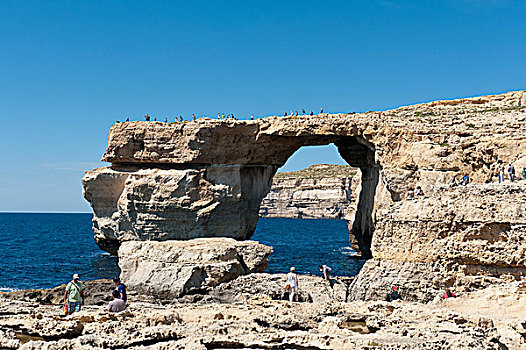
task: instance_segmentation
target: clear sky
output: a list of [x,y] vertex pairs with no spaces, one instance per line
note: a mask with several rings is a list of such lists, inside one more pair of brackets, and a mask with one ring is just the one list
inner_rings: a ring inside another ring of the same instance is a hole
[[[179,115],[216,115],[220,112],[246,118],[252,114],[263,116],[301,108],[334,112],[378,110],[437,99],[463,97],[526,88],[526,0],[361,1],[196,1],[0,1],[0,211],[91,211],[81,194],[80,180],[85,170],[102,165],[99,160],[105,149],[108,128],[119,118],[141,119],[145,113],[163,118]],[[317,162],[341,163],[334,147],[313,147],[298,152],[286,165],[286,170],[295,170]]]

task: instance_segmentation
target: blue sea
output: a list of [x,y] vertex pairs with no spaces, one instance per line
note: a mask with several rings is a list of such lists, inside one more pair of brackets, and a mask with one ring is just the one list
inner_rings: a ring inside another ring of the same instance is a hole
[[[119,275],[118,258],[99,249],[94,240],[91,225],[92,214],[10,213],[0,213],[0,238],[2,242],[0,249],[0,291],[8,291],[32,288],[50,288],[69,281],[73,273],[79,273],[83,280],[114,277]],[[333,275],[350,276],[357,274],[364,261],[353,257],[355,252],[349,246],[347,223],[343,220],[320,220],[261,218],[252,239],[273,247],[274,251],[270,259],[267,273],[284,273],[293,265],[299,273],[319,274],[317,265],[328,264],[333,270]]]

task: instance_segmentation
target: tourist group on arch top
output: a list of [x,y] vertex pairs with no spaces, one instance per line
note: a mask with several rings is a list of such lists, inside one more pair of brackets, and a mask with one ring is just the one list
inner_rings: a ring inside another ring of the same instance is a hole
[[[283,113],[283,116],[314,116],[313,109],[308,112],[303,108],[301,110],[301,114],[296,110],[290,110],[288,113],[286,109]],[[226,115],[223,113],[217,113],[217,120],[227,119],[238,120],[238,118],[232,113]],[[144,121],[154,121],[162,121],[163,117],[159,117],[159,120],[157,120],[157,117],[152,117],[148,114],[144,114]],[[200,116],[196,116],[196,114],[192,114],[191,118],[187,120],[195,121],[202,118],[212,119],[211,117],[204,115]],[[186,119],[181,115],[175,117],[173,122],[182,122]],[[522,108],[522,95],[516,103],[518,108]],[[250,120],[258,119],[258,117],[251,113]],[[324,114],[324,109],[320,107],[318,115]],[[164,117],[164,123],[170,122],[168,117]],[[126,117],[125,122],[131,122],[130,117]],[[354,115],[358,113],[354,111],[346,114]],[[382,111],[377,111],[378,115],[381,116],[382,115]],[[120,123],[121,121],[117,119],[116,123]]]

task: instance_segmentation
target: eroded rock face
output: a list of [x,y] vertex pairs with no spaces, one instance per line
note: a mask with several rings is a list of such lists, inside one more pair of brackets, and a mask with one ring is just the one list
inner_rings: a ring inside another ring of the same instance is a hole
[[[352,166],[358,168],[361,181],[357,210],[351,228],[354,245],[365,257],[372,258],[356,282],[356,298],[372,298],[383,289],[388,290],[398,276],[407,276],[409,285],[420,286],[415,277],[440,281],[433,285],[435,289],[451,284],[459,285],[461,279],[439,270],[455,271],[456,266],[474,276],[483,275],[524,277],[526,251],[517,239],[525,234],[523,211],[511,209],[523,206],[521,197],[512,190],[508,195],[487,189],[482,184],[496,181],[496,171],[500,163],[512,163],[518,171],[526,166],[526,108],[517,108],[517,102],[526,95],[521,91],[498,95],[420,104],[377,113],[323,115],[279,118],[272,117],[251,121],[201,119],[197,121],[173,124],[142,122],[119,123],[111,128],[104,160],[113,163],[112,168],[88,172],[83,181],[85,195],[94,209],[94,228],[99,245],[114,253],[121,242],[132,240],[159,240],[222,236],[248,239],[256,225],[260,201],[268,192],[273,174],[300,146],[335,143],[342,157]],[[468,173],[473,185],[456,189],[451,193],[440,188],[455,176],[459,177]],[[412,203],[405,200],[407,189],[420,185],[429,196]],[[424,286],[413,293],[415,298],[427,299],[430,294]],[[371,280],[374,288],[369,292],[363,290]],[[498,205],[510,201],[509,209]],[[462,200],[467,204],[463,207],[458,205]]]
[[93,226],[96,241],[101,248],[116,254],[121,241],[150,240],[184,240],[202,237],[229,237],[237,239],[249,239],[256,227],[259,203],[268,190],[268,186],[275,171],[275,167],[218,165],[179,169],[123,167],[102,168],[87,172],[83,179],[84,196],[93,204],[94,211]]
[[513,183],[473,184],[451,188],[447,186],[438,186],[426,196],[399,202],[389,208],[378,211],[372,248],[374,259],[366,263],[352,288],[353,299],[382,299],[392,285],[402,286],[408,299],[418,301],[429,301],[447,287],[468,290],[480,289],[500,282],[526,279],[526,241],[524,237],[526,230],[526,181]]
[[261,217],[324,219],[350,219],[354,218],[356,199],[354,193],[357,189],[352,187],[353,183],[352,178],[358,170],[347,166],[319,164],[300,171],[279,173],[274,176],[271,189],[267,196],[262,200],[259,213]]
[[122,278],[130,288],[148,294],[156,295],[166,298],[178,297],[191,293],[202,293],[222,283],[230,281],[238,277],[249,273],[262,272],[266,269],[268,261],[272,248],[253,241],[238,241],[228,238],[200,238],[195,240],[162,242],[146,241],[129,241],[122,244],[118,252]]

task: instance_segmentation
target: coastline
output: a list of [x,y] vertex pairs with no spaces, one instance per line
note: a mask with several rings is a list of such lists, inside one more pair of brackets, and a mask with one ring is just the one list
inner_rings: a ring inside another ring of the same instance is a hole
[[[108,300],[100,299],[112,285],[111,280],[99,280],[93,283],[86,282],[86,287],[91,289],[90,298],[82,311],[66,317],[60,315],[60,304],[44,304],[44,300],[53,300],[50,295],[59,295],[65,286],[59,286],[51,290],[19,291],[11,300],[0,294],[0,349],[99,349],[103,348],[122,349],[238,349],[242,348],[261,349],[434,349],[503,349],[520,349],[526,330],[522,327],[520,310],[526,299],[525,287],[517,283],[495,286],[490,290],[462,293],[457,298],[444,300],[439,297],[427,304],[407,301],[386,302],[382,301],[347,302],[340,299],[345,293],[344,285],[351,286],[353,281],[333,279],[333,286],[316,276],[300,276],[300,301],[289,307],[288,302],[278,297],[283,294],[284,275],[260,273],[243,276],[214,288],[207,294],[188,295],[175,299],[163,299],[129,291],[129,307],[121,313],[109,314],[105,309]],[[497,295],[500,303],[492,302]],[[39,293],[42,298],[33,299]]]

